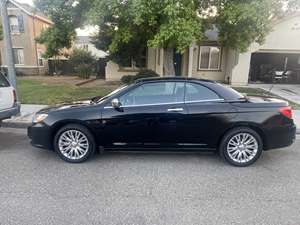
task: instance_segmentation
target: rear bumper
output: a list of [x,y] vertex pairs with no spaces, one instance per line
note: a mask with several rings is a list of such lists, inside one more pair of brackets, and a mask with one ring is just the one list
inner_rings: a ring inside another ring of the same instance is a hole
[[31,140],[31,144],[36,147],[52,150],[53,150],[53,146],[52,141],[51,132],[50,128],[46,125],[42,123],[36,123],[38,124],[33,124],[27,128],[27,134],[28,136]]
[[294,124],[289,126],[284,126],[280,127],[277,129],[273,129],[272,132],[267,133],[266,136],[264,150],[268,150],[280,148],[287,147],[293,144],[296,138],[296,127]]
[[11,118],[12,116],[16,116],[20,114],[20,103],[15,103],[12,108],[11,108],[4,110],[0,111],[0,121],[2,120]]

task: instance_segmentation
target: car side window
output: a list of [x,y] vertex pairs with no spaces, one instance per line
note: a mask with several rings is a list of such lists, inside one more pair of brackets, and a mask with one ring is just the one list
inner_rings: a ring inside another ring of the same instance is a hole
[[2,73],[0,73],[0,88],[3,87],[9,87],[10,86],[8,82]]
[[208,88],[203,86],[199,84],[193,83],[186,83],[186,89],[185,98],[185,102],[203,101],[210,100],[214,100],[221,99],[216,93]]
[[149,83],[143,84],[131,91],[130,91],[119,98],[120,102],[121,102],[122,106],[132,106],[145,105],[158,104],[179,103],[183,102],[184,98],[184,82],[157,82],[153,83]]

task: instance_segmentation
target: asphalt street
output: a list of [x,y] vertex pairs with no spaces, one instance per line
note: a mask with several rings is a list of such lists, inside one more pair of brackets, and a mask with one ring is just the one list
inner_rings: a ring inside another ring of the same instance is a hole
[[37,149],[31,146],[24,130],[0,128],[0,224],[57,224],[104,224],[132,225],[157,224],[165,225],[234,224],[281,224],[300,224],[300,140],[288,148],[265,152],[255,165],[245,168],[237,168],[224,163],[217,155],[189,153],[184,154],[174,153],[106,153],[102,155],[98,154],[90,161],[80,164],[69,164],[64,162],[53,152]]

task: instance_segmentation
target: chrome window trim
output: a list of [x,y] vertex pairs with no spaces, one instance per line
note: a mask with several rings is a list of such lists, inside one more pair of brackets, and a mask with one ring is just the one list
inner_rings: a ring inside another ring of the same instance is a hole
[[[190,103],[194,103],[211,102],[222,102],[226,100],[223,99],[212,99],[208,100],[202,100],[190,101],[182,102],[166,103],[161,103],[147,104],[133,105],[123,106],[120,107],[124,108],[136,107],[149,106],[153,106],[168,105],[183,104]],[[115,107],[109,106],[105,106],[104,109],[110,109]]]
[[224,99],[209,99],[205,100],[199,100],[189,101],[185,101],[185,103],[195,103],[210,102],[222,102],[226,100]]
[[[123,108],[135,107],[148,106],[152,106],[167,105],[182,104],[184,104],[184,102],[174,102],[172,103],[161,103],[145,104],[135,105],[121,106]],[[115,108],[111,106],[105,106],[104,108],[106,109],[107,108]]]

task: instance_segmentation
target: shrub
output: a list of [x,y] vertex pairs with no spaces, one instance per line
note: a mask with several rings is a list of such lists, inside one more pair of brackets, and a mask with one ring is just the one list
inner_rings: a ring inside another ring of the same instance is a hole
[[155,71],[146,69],[144,70],[139,71],[136,75],[126,75],[121,78],[121,82],[125,84],[129,84],[134,82],[135,80],[144,78],[157,77],[159,76]]
[[75,68],[76,72],[77,70],[79,74],[78,76],[81,78],[86,79],[90,79],[88,78],[92,75],[93,71],[93,68],[88,64],[81,64],[76,67]]
[[125,75],[121,78],[121,82],[124,84],[129,84],[133,82],[134,82],[136,76],[134,75]]
[[84,49],[74,49],[71,55],[70,56],[70,62],[72,66],[73,66],[76,73],[78,73],[78,76],[82,78],[87,79],[93,74],[95,66],[96,60],[96,59],[92,54],[92,53]]
[[157,77],[159,76],[155,71],[147,69],[144,69],[140,71],[136,74],[137,79],[144,78],[153,77]]

